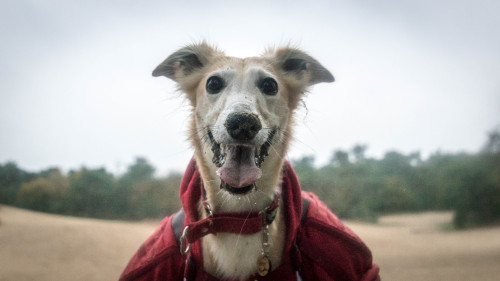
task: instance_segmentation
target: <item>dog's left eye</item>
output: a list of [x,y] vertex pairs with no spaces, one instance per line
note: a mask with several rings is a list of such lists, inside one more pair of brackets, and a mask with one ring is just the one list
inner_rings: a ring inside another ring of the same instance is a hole
[[276,81],[272,78],[268,77],[269,78],[264,78],[260,83],[259,87],[262,93],[266,94],[267,95],[276,95],[278,91],[278,85]]
[[213,77],[208,78],[206,85],[207,92],[211,94],[216,94],[220,92],[224,87],[224,82],[221,77],[215,76],[211,76]]

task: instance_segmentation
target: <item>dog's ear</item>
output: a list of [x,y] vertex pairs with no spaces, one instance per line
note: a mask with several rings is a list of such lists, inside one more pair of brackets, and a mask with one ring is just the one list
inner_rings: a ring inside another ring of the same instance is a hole
[[152,73],[153,77],[164,76],[182,84],[184,78],[185,78],[207,65],[212,57],[219,52],[204,42],[201,43],[187,46],[179,50],[172,54],[159,65],[156,68]]
[[277,50],[274,54],[274,59],[281,71],[283,71],[285,75],[294,75],[297,79],[305,82],[307,86],[309,86],[323,82],[332,82],[335,80],[332,74],[315,59],[304,52],[295,48],[285,47]]

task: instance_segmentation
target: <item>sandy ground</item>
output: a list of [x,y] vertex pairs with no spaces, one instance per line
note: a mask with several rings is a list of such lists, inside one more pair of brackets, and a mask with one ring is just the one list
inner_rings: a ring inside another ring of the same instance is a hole
[[452,280],[456,281],[467,280],[500,280],[500,227],[479,229],[463,231],[441,231],[443,225],[451,222],[453,213],[430,213],[387,216],[382,218],[378,225],[370,225],[355,223],[347,223],[368,245],[371,249],[376,263],[381,267],[381,274],[382,280],[406,280],[410,281],[417,280]]
[[[51,281],[56,280],[116,280],[131,256],[143,240],[155,229],[155,223],[134,223],[75,218],[43,214],[0,205],[0,281],[25,280]],[[441,231],[441,225],[451,220],[451,213],[424,213],[420,214],[399,215],[383,217],[378,224],[374,225],[351,222],[346,223],[371,247],[376,262],[381,266],[381,276],[383,280],[456,280],[499,280],[500,272],[500,227],[462,231]]]
[[38,213],[9,207],[0,206],[0,281],[26,281],[30,280],[44,281],[67,280],[81,281],[98,280],[117,280],[119,275],[132,255],[136,251],[140,244],[156,227],[152,224],[118,222],[68,217]]

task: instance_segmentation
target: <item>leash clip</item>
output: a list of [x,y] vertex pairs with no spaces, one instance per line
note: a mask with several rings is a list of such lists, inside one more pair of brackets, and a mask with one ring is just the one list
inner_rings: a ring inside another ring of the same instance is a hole
[[182,234],[180,238],[180,252],[183,256],[187,255],[190,251],[191,247],[191,243],[188,243],[187,240],[187,236],[186,238],[189,228],[189,226],[185,226],[185,227]]

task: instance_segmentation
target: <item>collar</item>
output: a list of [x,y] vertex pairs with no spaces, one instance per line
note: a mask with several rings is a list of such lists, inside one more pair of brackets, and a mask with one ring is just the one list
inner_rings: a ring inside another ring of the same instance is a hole
[[205,199],[203,202],[208,215],[205,219],[200,220],[187,224],[184,229],[181,239],[182,243],[190,244],[209,234],[216,234],[221,232],[243,234],[254,234],[260,232],[265,226],[270,224],[274,221],[278,208],[280,195],[276,192],[273,201],[265,208],[259,212],[245,213],[212,213],[208,204]]

